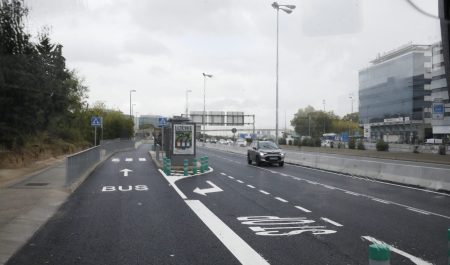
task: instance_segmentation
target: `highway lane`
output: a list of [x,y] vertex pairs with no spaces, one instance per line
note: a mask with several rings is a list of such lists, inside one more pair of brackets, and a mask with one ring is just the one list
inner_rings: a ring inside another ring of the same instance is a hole
[[[238,260],[232,255],[187,206],[186,204],[168,184],[150,160],[147,152],[149,146],[143,146],[138,150],[118,153],[98,167],[69,198],[50,221],[43,226],[22,249],[9,260],[8,265],[19,264],[138,264],[239,264]],[[126,178],[123,169],[129,169]]]
[[[246,165],[245,157],[239,155],[208,149],[199,149],[201,153],[209,156],[211,165],[215,171],[213,176],[206,177],[225,191],[219,193],[203,196],[193,194],[236,231],[248,240],[249,244],[275,264],[294,264],[295,260],[305,258],[321,264],[329,263],[324,257],[332,257],[346,264],[367,263],[367,239],[376,238],[396,247],[402,255],[393,253],[392,264],[413,264],[414,257],[421,259],[424,263],[445,264],[446,242],[445,233],[450,225],[448,210],[450,203],[449,197],[445,194],[430,193],[381,183],[351,178],[340,175],[287,165],[283,168],[275,167],[258,167]],[[327,229],[335,229],[336,233],[318,236],[311,233],[287,236],[265,236],[257,235],[240,223],[237,218],[255,215],[286,217],[306,217],[319,226],[325,225]],[[202,179],[184,179],[177,185],[188,194],[193,190],[195,185],[202,186]],[[314,250],[306,251],[307,255],[302,252],[292,250],[315,245]],[[274,251],[281,248],[286,251]]]

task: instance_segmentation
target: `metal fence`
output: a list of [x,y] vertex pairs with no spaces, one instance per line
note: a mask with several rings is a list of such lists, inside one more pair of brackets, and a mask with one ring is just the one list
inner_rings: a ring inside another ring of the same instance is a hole
[[132,140],[127,140],[116,139],[112,140],[106,140],[102,141],[100,145],[80,152],[69,156],[66,159],[66,185],[69,185],[73,183],[79,178],[85,174],[95,165],[110,155],[120,150],[132,149],[136,148],[139,143]]

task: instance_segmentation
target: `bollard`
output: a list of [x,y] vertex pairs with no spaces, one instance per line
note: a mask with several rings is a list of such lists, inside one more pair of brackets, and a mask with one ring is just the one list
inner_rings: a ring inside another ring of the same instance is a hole
[[208,171],[209,168],[208,163],[208,158],[209,157],[205,156],[205,171]]
[[369,247],[369,265],[389,265],[390,263],[390,251],[388,246],[384,244],[371,244]]
[[167,173],[167,164],[166,159],[167,158],[163,157],[163,171],[166,175]]
[[168,161],[168,170],[167,168],[168,174],[166,175],[170,176],[171,174],[171,160],[170,159],[166,160]]
[[191,161],[193,161],[193,173],[194,175],[197,174],[197,159],[195,158]]
[[187,176],[188,174],[188,159],[184,159],[184,165],[183,163],[184,169],[183,167],[184,171],[184,176]]
[[204,157],[201,157],[200,160],[201,165],[200,166],[200,172],[203,173],[204,173]]
[[450,265],[450,229],[447,230],[448,244],[448,265]]

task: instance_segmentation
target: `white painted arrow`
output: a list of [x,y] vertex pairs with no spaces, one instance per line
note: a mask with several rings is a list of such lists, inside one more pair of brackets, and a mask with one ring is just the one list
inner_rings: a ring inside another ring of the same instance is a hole
[[124,177],[127,177],[129,172],[133,172],[131,171],[133,170],[127,169],[126,168],[122,170],[119,172],[123,172],[124,173]]
[[200,189],[198,186],[193,192],[200,194],[204,196],[206,196],[206,193],[211,193],[224,191],[216,185],[210,181],[205,181],[213,188]]

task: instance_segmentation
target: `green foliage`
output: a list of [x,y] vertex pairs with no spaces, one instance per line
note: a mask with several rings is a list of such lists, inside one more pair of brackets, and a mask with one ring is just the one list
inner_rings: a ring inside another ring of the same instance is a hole
[[292,140],[288,140],[288,145],[292,145],[293,143],[293,141]]
[[295,146],[299,146],[300,144],[300,140],[298,139],[294,139],[293,145]]
[[286,139],[284,138],[279,138],[278,140],[278,144],[281,145],[286,145]]
[[355,149],[356,147],[356,142],[354,138],[350,138],[348,143],[349,149]]
[[389,149],[389,144],[385,142],[385,141],[381,139],[382,140],[377,141],[376,146],[377,151],[388,151]]

